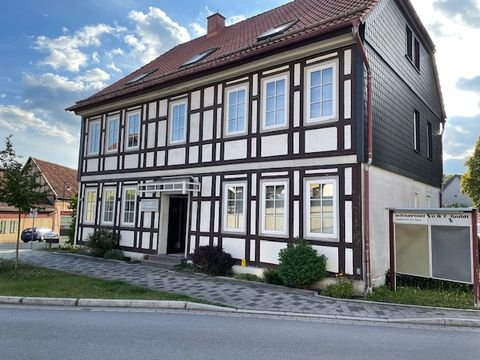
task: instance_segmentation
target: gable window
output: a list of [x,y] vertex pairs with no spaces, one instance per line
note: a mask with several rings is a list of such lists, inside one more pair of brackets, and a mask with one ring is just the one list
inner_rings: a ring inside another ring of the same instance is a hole
[[107,143],[106,152],[115,152],[118,150],[119,138],[119,118],[117,117],[112,117],[107,119]]
[[406,55],[412,62],[413,60],[413,34],[411,29],[407,26],[406,29]]
[[312,68],[307,71],[306,92],[306,102],[307,122],[327,121],[336,119],[337,115],[337,66],[336,62],[330,62],[316,67]]
[[114,217],[115,201],[115,197],[116,193],[115,188],[104,188],[103,194],[102,205],[103,212],[102,215],[102,223],[107,224],[113,224]]
[[84,221],[85,223],[89,223],[91,224],[95,222],[96,208],[96,203],[97,193],[96,189],[86,189],[85,194],[84,216]]
[[246,124],[247,102],[247,94],[248,92],[246,84],[245,86],[238,87],[227,90],[226,118],[227,118],[226,130],[226,134],[229,135],[241,134],[246,132]]
[[417,69],[420,70],[420,45],[418,40],[416,38],[414,41],[414,64]]
[[127,114],[127,131],[126,138],[127,142],[126,145],[126,150],[136,149],[139,147],[140,127],[140,115],[139,111],[134,113]]
[[288,104],[288,82],[288,76],[284,74],[284,76],[268,79],[263,82],[263,128],[266,129],[281,127],[285,126],[287,124]]
[[174,144],[175,143],[181,143],[185,142],[186,134],[186,115],[187,105],[185,101],[180,103],[175,103],[171,105],[170,124],[170,142]]
[[285,181],[279,181],[277,182],[264,182],[262,185],[262,233],[276,235],[287,235],[288,223],[287,211],[288,197],[288,183]]
[[414,137],[413,136],[414,144],[414,149],[416,152],[420,152],[420,114],[416,109],[414,112],[413,127],[414,127],[413,131]]
[[125,187],[123,194],[123,203],[122,224],[124,225],[133,226],[135,223],[136,200],[136,187]]
[[313,238],[337,238],[337,220],[338,216],[337,209],[337,181],[334,179],[314,179],[306,181],[305,201],[306,207],[306,235]]
[[99,154],[100,140],[100,120],[96,120],[94,121],[90,121],[89,125],[88,150],[88,155],[92,155]]
[[412,30],[407,26],[406,27],[406,56],[411,62],[415,67],[418,70],[420,70],[420,44],[419,40],[415,37]]
[[432,160],[433,156],[433,132],[432,123],[428,122],[427,125],[427,158],[431,160]]
[[224,187],[224,214],[223,227],[225,232],[245,232],[246,204],[246,187],[245,183],[226,183]]

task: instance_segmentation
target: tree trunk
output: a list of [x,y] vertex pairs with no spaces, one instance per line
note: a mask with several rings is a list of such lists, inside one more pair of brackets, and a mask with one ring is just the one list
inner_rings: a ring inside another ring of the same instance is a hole
[[17,271],[19,260],[19,246],[21,230],[21,212],[22,211],[18,210],[18,221],[17,232],[16,251],[15,272],[15,276],[17,276]]

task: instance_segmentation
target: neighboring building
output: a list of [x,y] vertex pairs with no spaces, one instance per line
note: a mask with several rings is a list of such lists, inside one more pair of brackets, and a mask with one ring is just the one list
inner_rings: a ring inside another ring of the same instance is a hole
[[472,207],[473,203],[469,196],[461,192],[461,175],[451,175],[445,182],[442,187],[442,207]]
[[[39,190],[46,193],[47,197],[42,203],[38,205],[37,214],[35,220],[27,214],[21,214],[20,230],[33,226],[38,227],[48,227],[63,236],[67,235],[66,231],[69,227],[72,212],[69,208],[69,201],[78,191],[77,174],[76,170],[60,165],[30,157],[26,163],[30,166],[32,171],[38,174],[37,180],[42,186]],[[17,238],[18,220],[18,213],[15,208],[10,207],[0,202],[0,243],[15,242]]]
[[208,31],[206,35],[177,46],[130,75],[68,109],[82,116],[79,167],[81,188],[76,242],[81,245],[96,228],[107,228],[120,233],[122,249],[133,254],[191,253],[199,245],[216,244],[253,267],[263,267],[278,263],[278,253],[294,237],[306,238],[319,253],[328,256],[328,270],[333,273],[344,273],[369,285],[383,283],[388,266],[388,207],[439,207],[442,173],[442,131],[445,118],[434,58],[434,45],[409,1],[383,0],[297,0],[230,26],[225,26],[225,18],[217,13],[208,17]]

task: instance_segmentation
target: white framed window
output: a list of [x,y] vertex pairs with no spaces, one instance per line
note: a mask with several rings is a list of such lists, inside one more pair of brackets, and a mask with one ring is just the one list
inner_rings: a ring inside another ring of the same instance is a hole
[[336,179],[323,179],[310,179],[305,182],[306,187],[305,192],[305,213],[306,235],[310,238],[319,238],[338,239],[338,188],[338,183]]
[[414,109],[413,124],[413,133],[414,151],[419,153],[420,151],[420,126],[421,128],[420,119],[420,115],[419,111],[415,110]]
[[88,188],[85,190],[84,205],[84,218],[83,216],[84,223],[91,224],[95,222],[96,213],[97,195],[97,189]]
[[246,128],[248,116],[247,117],[248,91],[248,85],[244,85],[226,89],[226,102],[225,117],[226,121],[225,130],[225,135],[237,135],[246,133]]
[[111,187],[106,187],[103,189],[102,206],[102,224],[113,224],[114,222],[115,201],[116,193],[116,189]]
[[240,183],[224,183],[223,202],[223,230],[226,232],[245,232],[246,214],[246,182]]
[[136,200],[136,193],[137,189],[135,185],[134,187],[128,186],[130,187],[124,187],[123,191],[122,206],[122,225],[132,226],[135,225]]
[[140,111],[135,111],[137,112],[132,112],[127,114],[126,135],[125,149],[127,150],[138,149],[140,142]]
[[337,81],[337,61],[326,63],[309,68],[306,72],[306,87],[305,91],[306,95],[306,122],[309,123],[325,121],[329,121],[337,119],[337,106],[338,102]]
[[118,151],[119,145],[119,118],[120,117],[117,116],[113,117],[108,117],[107,122],[107,129],[106,138],[107,142],[105,152],[110,153]]
[[273,77],[262,80],[262,119],[263,117],[262,126],[265,131],[266,130],[288,126],[288,110],[289,91],[288,82],[288,74]]
[[182,101],[180,102],[176,102],[171,104],[170,111],[170,125],[169,123],[170,131],[170,143],[173,144],[180,143],[184,143],[186,139],[186,135],[187,101]]
[[284,236],[288,235],[288,182],[286,181],[266,181],[262,182],[261,207],[261,229],[263,234]]
[[99,119],[97,120],[89,121],[88,147],[88,155],[94,155],[99,154],[100,144],[100,133],[101,129],[100,128],[101,123]]

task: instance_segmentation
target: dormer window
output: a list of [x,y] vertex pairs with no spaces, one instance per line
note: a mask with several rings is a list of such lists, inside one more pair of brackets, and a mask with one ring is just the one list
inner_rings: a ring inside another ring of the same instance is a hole
[[219,48],[212,48],[197,54],[187,61],[181,65],[181,67],[185,67],[196,63],[204,59],[211,54],[217,50]]
[[279,35],[291,28],[298,20],[293,20],[288,22],[272,28],[266,31],[257,37],[257,41],[265,40],[266,39],[274,36]]
[[145,72],[137,76],[132,79],[125,82],[125,85],[130,85],[140,81],[145,78],[149,75],[156,71],[157,70],[150,70],[152,71]]

